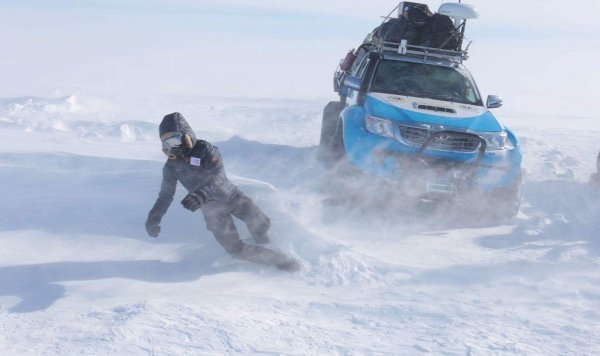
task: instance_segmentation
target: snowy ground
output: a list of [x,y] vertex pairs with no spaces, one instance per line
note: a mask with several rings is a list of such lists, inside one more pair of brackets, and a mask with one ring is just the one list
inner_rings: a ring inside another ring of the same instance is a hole
[[163,222],[161,234],[156,240],[147,236],[142,225],[158,191],[163,157],[155,135],[160,117],[124,119],[109,105],[97,100],[69,96],[8,98],[0,99],[0,328],[0,355],[124,354],[476,354],[592,355],[600,353],[600,228],[600,192],[586,183],[595,166],[600,130],[593,118],[521,117],[508,113],[501,119],[521,136],[524,154],[524,203],[515,223],[498,226],[472,223],[439,223],[436,217],[403,215],[394,220],[377,218],[376,211],[365,215],[332,213],[322,202],[322,169],[315,159],[323,101],[212,98],[182,100],[181,109],[201,137],[218,142],[232,178],[272,217],[272,245],[300,258],[303,270],[293,274],[230,259],[205,229],[202,217],[177,206],[184,193],[181,189]]
[[[87,1],[5,0],[0,2],[0,75],[4,85],[0,86],[0,355],[195,355],[200,354],[399,355],[600,355],[600,189],[587,185],[600,149],[600,118],[594,109],[600,94],[600,33],[598,0],[579,0],[576,5],[557,0],[467,1],[479,7],[482,18],[467,25],[467,36],[473,41],[468,64],[483,94],[502,94],[506,104],[493,112],[520,137],[523,151],[524,199],[517,219],[504,225],[485,224],[475,217],[467,221],[442,212],[435,215],[370,211],[334,208],[323,203],[325,172],[315,159],[322,107],[336,96],[331,92],[331,75],[339,60],[397,4],[388,0],[301,1],[227,0],[91,0]],[[202,217],[181,208],[182,188],[162,223],[162,233],[156,240],[145,235],[144,220],[158,193],[164,158],[157,137],[157,126],[163,114],[182,111],[198,135],[220,146],[231,178],[267,212],[273,221],[271,245],[299,258],[303,270],[292,274],[231,259],[206,230]],[[442,1],[424,0],[435,10]]]

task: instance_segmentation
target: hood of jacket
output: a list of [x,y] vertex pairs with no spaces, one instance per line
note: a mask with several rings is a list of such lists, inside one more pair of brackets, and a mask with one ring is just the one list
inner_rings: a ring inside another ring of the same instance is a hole
[[166,115],[165,115],[159,126],[159,136],[162,140],[164,134],[171,132],[178,132],[182,134],[181,144],[180,145],[169,150],[169,152],[165,152],[169,157],[170,159],[181,158],[187,158],[195,146],[197,142],[195,134],[188,122],[185,119],[182,114],[176,112]]
[[197,140],[195,134],[190,125],[185,119],[183,115],[177,112],[175,112],[164,116],[159,126],[159,136],[162,137],[165,133],[170,132],[179,132],[183,135],[188,135],[191,137],[193,145],[195,145]]

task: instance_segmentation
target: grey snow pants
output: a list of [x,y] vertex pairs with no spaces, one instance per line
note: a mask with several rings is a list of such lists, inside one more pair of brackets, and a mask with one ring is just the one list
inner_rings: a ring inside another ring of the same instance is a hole
[[219,244],[230,254],[236,258],[271,265],[277,265],[288,261],[283,254],[261,246],[244,244],[240,238],[236,227],[234,223],[233,216],[243,221],[254,238],[258,240],[257,236],[265,235],[270,227],[270,220],[254,203],[250,198],[240,191],[236,191],[230,200],[226,202],[218,201],[210,201],[206,203],[201,207],[208,230],[212,232]]

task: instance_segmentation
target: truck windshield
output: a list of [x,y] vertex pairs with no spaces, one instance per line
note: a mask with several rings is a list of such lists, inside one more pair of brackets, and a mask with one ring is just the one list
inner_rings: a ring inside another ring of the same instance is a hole
[[390,60],[381,60],[378,64],[371,86],[370,91],[434,99],[476,105],[483,105],[476,87],[470,75],[455,68],[419,63]]

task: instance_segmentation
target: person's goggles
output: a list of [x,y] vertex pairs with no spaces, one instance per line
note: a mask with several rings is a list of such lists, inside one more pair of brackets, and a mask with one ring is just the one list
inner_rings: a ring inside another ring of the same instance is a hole
[[162,151],[168,154],[174,148],[181,145],[183,136],[181,133],[178,133],[174,135],[169,137],[162,140]]

